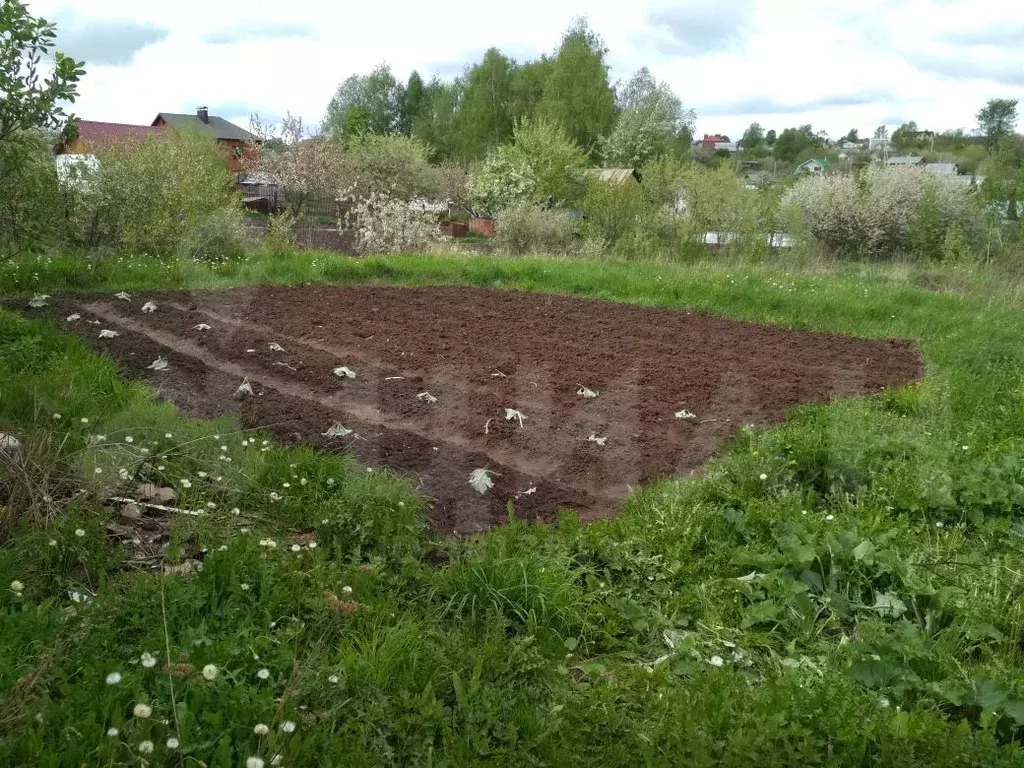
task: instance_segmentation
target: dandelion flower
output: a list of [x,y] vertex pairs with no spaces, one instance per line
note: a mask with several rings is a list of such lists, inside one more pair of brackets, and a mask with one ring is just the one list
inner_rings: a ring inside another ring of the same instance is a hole
[[343,586],[342,591],[343,595],[348,596],[352,594],[353,590],[351,586],[345,585],[347,586]]
[[198,471],[197,474],[198,477],[204,479],[208,477],[208,473],[204,471]]
[[131,436],[127,436],[124,438],[124,442],[130,444],[134,442],[134,438]]
[[101,467],[96,467],[94,471],[95,474],[102,474],[103,470]]
[[202,674],[205,679],[209,681],[213,681],[218,676],[218,670],[216,666],[212,664],[208,664],[203,667]]
[[157,662],[157,659],[153,655],[148,652],[144,652],[142,655],[140,660],[143,667],[146,668],[151,668],[155,666]]
[[105,679],[106,684],[110,685],[114,685],[118,684],[122,680],[122,676],[120,672],[115,671],[108,674]]
[[164,434],[166,439],[171,439],[173,436],[173,434],[169,432]]
[[154,750],[154,746],[153,742],[149,740],[146,740],[139,743],[138,750],[140,754],[151,754]]
[[332,675],[328,677],[328,682],[335,684],[339,682],[339,677],[336,675]]
[[266,680],[270,677],[270,673],[269,669],[265,668],[261,668],[257,673],[257,677],[262,680]]
[[883,708],[889,708],[891,705],[890,699],[884,697],[879,700],[879,706]]
[[118,728],[112,727],[107,730],[106,735],[113,738],[118,736],[120,732]]
[[835,519],[833,514],[830,514],[825,517],[826,522],[827,521],[831,521]]
[[186,479],[181,479],[179,483],[181,487],[186,488],[186,489],[191,488],[191,482],[189,479],[185,478]]
[[724,661],[721,656],[715,655],[709,659],[709,664],[715,667],[723,667]]
[[254,726],[253,731],[255,735],[260,736],[266,736],[269,732],[269,727],[265,724],[259,723]]
[[13,580],[10,584],[10,588],[12,592],[19,594],[23,591],[24,587],[23,583],[18,580]]
[[317,548],[317,542],[313,541],[308,544],[308,549],[313,549]]
[[298,544],[293,544],[290,549],[294,552],[298,552],[301,550],[301,546]]
[[75,530],[75,535],[80,538],[85,537],[86,533],[83,529],[79,528]]
[[172,750],[178,748],[180,743],[177,738],[172,737],[167,739],[166,744],[167,748]]
[[50,539],[49,542],[49,546],[54,547],[52,546],[56,546],[58,542],[54,539]]
[[245,764],[247,768],[264,768],[265,763],[263,759],[257,756],[252,756],[247,759]]
[[944,527],[944,523],[942,521],[938,521],[939,522],[936,522],[935,526],[940,529]]
[[86,417],[82,417],[79,421],[83,424],[87,424],[89,423],[89,419]]
[[137,703],[133,709],[133,716],[140,719],[147,719],[152,715],[152,711],[151,707],[143,703]]
[[761,473],[759,476],[760,480],[764,481],[767,480],[768,476],[766,473]]
[[296,722],[288,720],[282,723],[280,727],[281,731],[285,733],[293,733],[296,729]]

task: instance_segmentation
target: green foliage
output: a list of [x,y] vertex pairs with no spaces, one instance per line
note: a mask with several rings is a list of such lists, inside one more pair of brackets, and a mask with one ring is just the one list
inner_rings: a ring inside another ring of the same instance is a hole
[[513,121],[509,109],[514,63],[495,48],[491,48],[485,54],[481,62],[468,69],[459,115],[460,157],[469,160],[482,159],[490,150],[509,139],[513,132]]
[[557,209],[552,210],[528,201],[521,201],[503,210],[497,220],[494,244],[501,252],[513,255],[540,254],[562,255],[570,252],[577,239],[578,223],[569,212]]
[[613,131],[602,143],[602,155],[606,166],[635,168],[643,165],[654,157],[667,154],[678,145],[680,136],[690,136],[695,115],[694,110],[684,110],[681,102],[666,83],[659,83],[646,68],[642,68],[631,79],[620,94],[618,100],[619,115]]
[[431,195],[436,188],[436,175],[429,162],[428,145],[415,138],[399,135],[382,136],[370,133],[354,138],[348,142],[346,161],[348,179],[339,179],[339,186],[346,180],[350,187],[349,192],[357,197],[366,198],[373,194],[386,195],[402,200],[407,200],[420,195]]
[[763,128],[758,122],[754,122],[745,131],[741,139],[741,143],[744,151],[757,149],[765,143],[765,133]]
[[544,86],[543,96],[537,107],[537,115],[561,125],[571,140],[584,149],[587,154],[593,156],[598,152],[600,139],[611,131],[616,118],[614,94],[608,80],[608,66],[605,61],[607,50],[598,36],[590,29],[585,20],[579,19],[567,29]]
[[4,194],[0,196],[0,258],[23,252],[40,251],[60,240],[64,199],[47,137],[38,131],[18,136],[18,141],[0,142],[0,178],[4,178]]
[[84,74],[83,64],[55,50],[52,55],[53,71],[40,83],[39,64],[44,57],[49,57],[57,36],[56,26],[42,18],[31,15],[26,5],[18,0],[4,0],[0,5],[0,92],[4,97],[0,101],[0,149],[6,152],[5,145],[15,140],[20,134],[37,129],[60,129],[67,117],[73,128],[74,117],[65,114],[63,102],[73,102],[77,96],[77,83]]
[[812,126],[808,124],[795,128],[786,128],[773,144],[773,156],[782,161],[793,162],[803,153],[809,150],[813,150],[823,145],[822,141],[813,131]]
[[233,177],[212,139],[192,132],[176,132],[167,136],[153,137],[124,148],[110,150],[99,155],[99,166],[68,191],[70,199],[68,226],[70,240],[86,248],[104,248],[161,256],[182,253],[195,257],[217,257],[238,255],[244,246],[240,200],[232,187]]
[[1013,133],[1017,119],[1017,100],[1005,99],[991,99],[986,104],[976,115],[978,122],[979,131],[986,137],[990,147],[995,145],[1000,139]]
[[509,112],[514,121],[536,116],[537,108],[543,96],[546,83],[554,68],[554,58],[543,55],[537,59],[523,63],[515,68],[512,78]]
[[[354,130],[357,136],[364,132],[383,135],[400,132],[406,121],[404,88],[395,78],[387,64],[381,64],[370,75],[351,75],[341,84],[328,106],[324,122],[324,132],[337,139],[350,139]],[[352,115],[348,114],[354,107],[358,111]]]
[[578,201],[583,192],[583,171],[586,166],[586,157],[582,150],[569,138],[559,125],[546,120],[525,118],[514,127],[514,143],[502,145],[489,154],[482,166],[474,172],[467,186],[467,193],[476,206],[492,213],[521,202],[547,203],[554,202],[562,203]]

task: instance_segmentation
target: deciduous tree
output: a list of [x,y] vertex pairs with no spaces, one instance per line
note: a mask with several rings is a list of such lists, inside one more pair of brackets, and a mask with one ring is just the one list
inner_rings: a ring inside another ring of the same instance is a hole
[[[405,99],[404,88],[395,78],[387,64],[381,64],[369,75],[352,75],[341,84],[328,107],[324,123],[325,131],[335,138],[345,138],[347,129],[362,128],[365,124],[365,132],[382,135],[400,132],[403,126],[403,116],[405,112]],[[350,117],[349,111],[358,107],[361,113],[356,117]]]
[[986,104],[977,114],[977,118],[980,132],[985,136],[989,147],[994,147],[1002,137],[1012,134],[1016,126],[1018,101],[1009,99],[991,99]]
[[599,148],[599,140],[611,131],[616,117],[614,94],[608,80],[608,66],[605,60],[607,50],[599,37],[590,29],[585,20],[579,19],[565,33],[551,72],[545,83],[544,94],[538,108],[538,115],[561,124],[570,138],[589,154],[596,155]]
[[672,91],[668,84],[656,80],[647,68],[642,68],[633,76],[618,98],[619,116],[613,131],[601,144],[605,164],[635,167],[644,165],[651,158],[667,153],[676,143],[681,134],[689,136],[696,113],[692,110],[684,109],[680,100]]

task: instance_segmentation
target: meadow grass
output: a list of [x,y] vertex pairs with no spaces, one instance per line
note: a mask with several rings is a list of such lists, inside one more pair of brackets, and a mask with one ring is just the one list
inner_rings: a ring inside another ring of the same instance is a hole
[[[583,526],[568,512],[556,527],[515,522],[469,539],[435,539],[425,531],[423,502],[403,479],[303,448],[284,448],[230,420],[189,420],[49,324],[0,312],[0,429],[22,437],[30,461],[21,473],[0,474],[4,544],[0,551],[0,764],[245,764],[249,758],[285,765],[806,765],[1015,765],[1024,763],[1024,607],[1024,325],[1015,291],[977,268],[847,265],[825,269],[731,263],[670,264],[416,256],[354,260],[321,253],[210,264],[125,258],[90,262],[43,258],[0,266],[4,296],[83,291],[210,289],[258,283],[464,284],[570,293],[649,305],[695,308],[747,320],[865,336],[917,338],[928,369],[923,383],[871,397],[795,408],[786,423],[770,430],[745,429],[696,480],[667,480],[635,491],[618,518]],[[104,528],[113,512],[95,500],[142,481],[175,486],[178,505],[204,513],[172,519],[169,566],[205,549],[201,573],[161,575],[135,568]],[[438,547],[450,557],[438,567],[427,554]],[[308,530],[318,536],[313,550],[299,537]]]

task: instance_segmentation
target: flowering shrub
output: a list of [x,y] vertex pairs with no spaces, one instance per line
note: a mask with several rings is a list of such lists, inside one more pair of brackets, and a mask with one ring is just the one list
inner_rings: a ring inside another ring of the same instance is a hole
[[438,226],[434,215],[415,210],[408,202],[382,192],[373,192],[364,198],[350,193],[342,196],[350,206],[346,213],[339,218],[339,229],[343,231],[354,231],[356,240],[356,249],[362,254],[419,251],[427,249],[437,239]]
[[956,179],[933,175],[917,168],[886,168],[871,166],[858,176],[824,175],[804,178],[783,196],[781,206],[802,223],[812,236],[837,255],[885,258],[914,254],[934,258],[940,257],[948,232],[957,229],[965,234],[975,231],[981,223],[981,215],[969,186]]
[[500,146],[490,153],[479,170],[472,175],[466,190],[470,200],[481,209],[494,212],[522,203],[535,202],[570,202],[578,200],[584,192],[583,170],[586,166],[586,155],[565,133],[557,124],[546,121],[524,119],[514,127],[514,143]]

